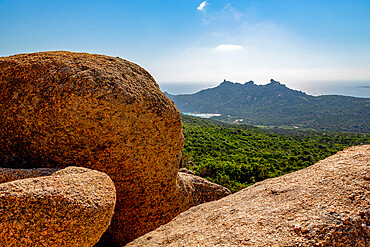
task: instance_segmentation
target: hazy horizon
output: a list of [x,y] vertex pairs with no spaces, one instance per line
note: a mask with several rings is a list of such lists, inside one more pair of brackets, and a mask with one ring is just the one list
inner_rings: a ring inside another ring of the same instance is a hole
[[[326,82],[322,82],[316,81],[314,82],[296,85],[288,85],[281,81],[274,79],[285,85],[291,89],[301,91],[307,94],[315,96],[326,95],[339,95],[357,97],[366,98],[370,98],[370,81],[358,81]],[[202,82],[197,83],[189,82],[191,83],[184,82],[180,83],[162,82],[157,82],[163,92],[175,95],[184,94],[192,94],[200,91],[204,89],[212,88],[218,86],[222,81],[212,83]],[[260,85],[264,85],[270,82],[269,80],[268,82],[264,83],[255,82],[255,84]],[[243,84],[249,80],[242,82],[233,82]]]

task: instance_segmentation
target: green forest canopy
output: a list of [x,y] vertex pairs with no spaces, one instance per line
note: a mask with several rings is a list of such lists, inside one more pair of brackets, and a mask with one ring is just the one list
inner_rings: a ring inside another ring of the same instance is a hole
[[235,192],[254,183],[268,178],[280,176],[309,166],[350,146],[368,144],[370,139],[370,134],[345,133],[287,130],[263,130],[252,126],[227,124],[212,120],[182,115],[183,127],[185,141],[181,166],[194,171],[198,175],[228,188]]

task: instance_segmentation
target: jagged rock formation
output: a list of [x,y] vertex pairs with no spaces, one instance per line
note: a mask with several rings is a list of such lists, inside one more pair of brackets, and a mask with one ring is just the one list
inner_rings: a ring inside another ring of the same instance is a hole
[[181,117],[175,106],[161,91],[149,73],[139,66],[123,59],[83,53],[59,52],[41,52],[43,53],[24,54],[0,58],[0,147],[0,167],[15,167],[20,168],[81,166],[105,172],[113,179],[117,192],[117,200],[115,212],[111,225],[102,239],[102,244],[111,246],[126,243],[165,223],[194,204],[194,195],[189,193],[190,186],[178,176],[178,169],[183,143]]
[[94,246],[108,227],[114,212],[115,200],[116,195],[114,185],[111,179],[104,173],[79,167],[69,167],[58,171],[49,176],[45,176],[34,178],[23,179],[5,183],[0,183],[0,246]]
[[370,145],[349,148],[315,164],[305,169],[276,178],[265,180],[234,194],[217,201],[203,204],[192,208],[178,216],[169,223],[131,242],[126,246],[370,246]]

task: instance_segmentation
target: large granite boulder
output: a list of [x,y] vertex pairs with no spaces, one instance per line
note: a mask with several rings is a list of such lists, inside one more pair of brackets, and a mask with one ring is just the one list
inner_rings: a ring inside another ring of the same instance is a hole
[[[112,180],[104,173],[80,167],[68,167],[47,176],[17,180],[5,183],[0,183],[0,246],[94,246],[108,227],[114,212],[115,200],[115,189]],[[22,173],[28,176],[27,172]]]
[[239,192],[216,201],[207,203],[194,207],[178,216],[169,223],[131,242],[126,246],[365,246],[370,246],[370,145],[349,148],[315,164],[305,169],[280,177],[262,181]]
[[189,185],[180,178],[177,171],[183,144],[181,117],[173,103],[161,91],[150,74],[139,66],[123,59],[91,54],[64,52],[60,51],[18,55],[0,58],[0,147],[0,167],[14,167],[21,168],[82,166],[107,173],[115,183],[117,194],[116,210],[108,231],[103,237],[102,244],[111,246],[126,243],[165,223],[194,204],[194,196],[189,194]]

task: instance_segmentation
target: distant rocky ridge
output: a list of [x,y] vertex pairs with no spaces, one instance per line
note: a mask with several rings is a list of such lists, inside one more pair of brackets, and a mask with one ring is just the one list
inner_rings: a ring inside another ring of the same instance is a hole
[[[32,171],[12,169],[0,169],[0,224],[0,246],[4,247],[13,246],[93,246],[107,229],[110,224],[114,211],[116,196],[114,184],[110,178],[104,173],[80,167],[68,167],[54,171],[50,169],[32,169]],[[19,180],[4,182],[6,178],[15,178]],[[37,174],[42,174],[42,176],[32,178],[28,178]],[[16,176],[11,176],[12,172]]]
[[331,95],[329,96],[314,96],[308,95],[303,92],[290,89],[283,84],[271,79],[270,83],[265,85],[256,85],[252,80],[243,84],[230,82],[226,80],[216,87],[203,90],[193,94],[174,95],[166,94],[175,104],[181,112],[219,113],[223,115],[214,118],[224,121],[232,122],[238,119],[242,119],[245,124],[269,126],[277,126],[307,128],[311,128],[319,130],[340,131],[345,131],[370,133],[370,99]]
[[[199,178],[179,175],[178,170],[183,144],[181,117],[173,103],[163,94],[150,74],[139,66],[123,59],[99,55],[59,51],[24,54],[0,58],[0,146],[0,168],[64,168],[70,166],[80,166],[104,172],[113,180],[117,195],[115,211],[111,225],[98,244],[105,246],[120,246],[168,222],[178,214],[199,203],[216,199],[229,194],[228,190]],[[16,172],[4,179],[17,179],[21,174]],[[41,170],[28,172],[30,177]],[[198,196],[196,188],[202,188]],[[200,184],[191,184],[201,180]],[[0,232],[7,227],[3,226]]]
[[305,169],[276,178],[266,180],[255,184],[243,190],[219,200],[194,207],[178,216],[169,223],[131,242],[126,246],[364,246],[370,246],[370,145],[365,145],[348,148]]

